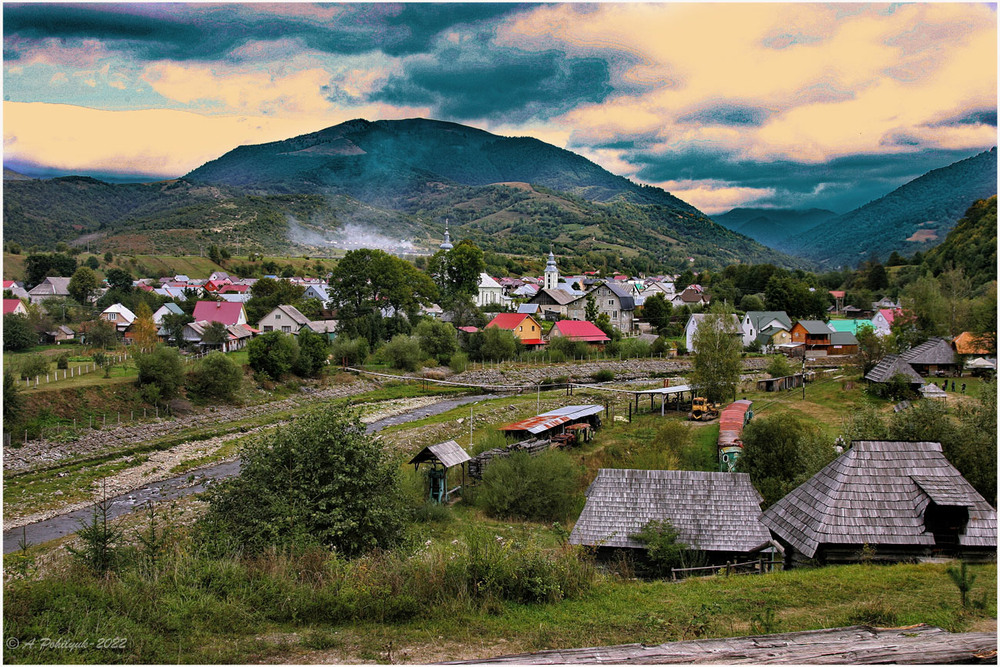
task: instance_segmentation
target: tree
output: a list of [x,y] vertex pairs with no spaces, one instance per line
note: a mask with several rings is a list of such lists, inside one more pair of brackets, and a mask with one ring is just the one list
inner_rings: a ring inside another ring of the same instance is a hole
[[76,260],[72,257],[58,253],[53,254],[36,254],[28,255],[25,260],[25,288],[29,290],[41,283],[47,277],[72,276],[77,268]]
[[421,359],[421,350],[419,338],[398,334],[383,346],[382,351],[390,367],[412,372],[418,369]]
[[180,314],[168,313],[162,317],[161,325],[166,331],[166,338],[167,342],[181,348],[184,342],[182,335],[183,330],[186,324],[194,321],[192,316],[188,314]]
[[95,256],[91,256],[87,258],[84,264],[89,268],[95,271],[99,268],[100,265],[98,260]]
[[204,330],[202,336],[202,343],[213,348],[221,348],[229,339],[229,333],[225,324],[218,322],[211,322]]
[[113,254],[110,250],[104,253],[103,259],[105,264],[107,265],[112,263],[113,259]]
[[794,371],[790,363],[784,355],[779,354],[772,357],[766,369],[766,372],[775,378],[780,377],[786,377],[792,375]]
[[740,329],[730,309],[713,303],[712,311],[705,316],[698,325],[693,338],[695,353],[692,368],[691,380],[698,394],[707,398],[714,403],[735,395],[742,368],[742,342]]
[[858,351],[855,356],[855,364],[863,377],[872,369],[894,348],[894,337],[891,335],[884,337],[875,332],[873,327],[865,325],[858,327],[856,335],[858,342]]
[[471,296],[477,294],[480,275],[486,268],[483,252],[471,240],[463,239],[450,251],[439,251],[429,260],[429,271],[441,294],[448,298],[461,294]]
[[672,569],[696,566],[704,560],[704,554],[691,549],[690,545],[679,540],[680,533],[669,520],[651,520],[645,524],[640,532],[630,536],[646,545],[646,555],[655,573],[660,576],[668,575]]
[[535,521],[560,521],[566,519],[577,503],[576,495],[581,476],[581,469],[566,452],[549,451],[535,457],[525,452],[518,452],[509,457],[493,459],[484,472],[476,502],[491,516],[499,518],[518,518]]
[[[24,398],[21,387],[17,384],[16,377],[10,368],[5,368],[3,382],[3,425],[5,431],[9,431],[12,425],[17,422],[23,409],[24,403]],[[5,326],[5,337],[6,335],[6,324]]]
[[109,290],[126,294],[132,292],[134,288],[133,281],[133,277],[128,271],[118,268],[114,268],[106,271],[105,278],[109,286]]
[[153,316],[152,311],[146,303],[141,302],[136,312],[136,318],[132,326],[132,337],[133,343],[141,353],[151,352],[155,348],[159,341],[156,324],[153,320]]
[[437,360],[439,364],[447,365],[452,354],[456,351],[458,346],[456,329],[449,323],[431,319],[424,319],[417,326],[415,332],[420,342],[420,346],[424,354]]
[[255,371],[276,380],[291,372],[299,353],[297,342],[292,336],[276,331],[272,331],[252,339],[247,346],[249,366]]
[[221,265],[223,260],[220,250],[218,246],[214,244],[209,246],[208,258],[214,263]]
[[241,366],[221,352],[212,352],[200,360],[193,371],[189,375],[187,385],[189,392],[203,398],[231,399],[240,388],[243,376],[243,370]]
[[646,299],[642,307],[642,312],[643,316],[652,326],[658,333],[663,331],[669,323],[673,307],[671,303],[667,301],[662,293],[657,292]]
[[118,344],[118,339],[116,327],[111,323],[103,319],[98,319],[89,323],[85,334],[87,344],[93,347],[103,349],[108,349],[114,347]]
[[96,292],[98,287],[98,281],[96,273],[91,269],[83,265],[74,272],[69,282],[68,291],[71,297],[80,304],[88,304]]
[[481,344],[479,348],[479,355],[482,360],[495,361],[514,358],[517,354],[517,340],[512,331],[493,326],[481,331]]
[[764,302],[760,297],[755,294],[746,294],[740,299],[738,309],[744,312],[757,311],[762,311],[766,308]]
[[161,346],[148,353],[140,354],[135,357],[135,362],[139,372],[137,380],[140,387],[151,385],[156,387],[159,397],[163,399],[170,399],[176,396],[183,384],[184,376],[183,364],[176,348],[170,348]]
[[8,313],[3,316],[3,351],[20,351],[28,349],[38,344],[38,335],[31,326],[27,318],[22,315],[13,313]]
[[307,328],[302,328],[299,333],[297,339],[299,354],[293,367],[294,373],[302,377],[314,377],[318,375],[326,364],[330,353],[330,345],[326,337]]
[[378,441],[366,432],[357,415],[330,410],[304,416],[266,436],[245,445],[240,454],[241,474],[212,487],[209,493],[209,510],[199,527],[205,535],[226,544],[232,544],[245,553],[258,553],[270,547],[326,546],[347,557],[355,557],[375,549],[393,547],[402,540],[404,527],[404,503],[397,476],[398,466]]
[[587,296],[585,307],[585,320],[594,323],[599,315],[599,310],[595,295],[592,293]]
[[249,322],[258,322],[280,304],[294,305],[302,299],[305,290],[303,286],[292,283],[286,280],[276,280],[272,278],[261,278],[250,288],[251,297],[246,304],[247,317]]
[[830,462],[834,456],[834,450],[817,429],[807,426],[796,417],[786,414],[767,417],[758,417],[748,423],[742,433],[743,448],[741,456],[737,459],[736,471],[749,473],[751,481],[764,499],[764,508],[775,503]]

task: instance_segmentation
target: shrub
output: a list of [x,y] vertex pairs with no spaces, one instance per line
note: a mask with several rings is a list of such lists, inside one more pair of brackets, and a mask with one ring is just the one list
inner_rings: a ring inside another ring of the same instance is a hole
[[255,371],[275,380],[291,372],[299,353],[298,345],[293,336],[276,331],[272,331],[252,339],[247,346],[249,366]]
[[332,343],[331,354],[334,364],[342,364],[346,361],[347,366],[358,367],[364,364],[369,354],[369,348],[368,341],[362,337],[352,339],[348,338],[338,338]]
[[621,340],[620,348],[620,352],[623,358],[642,358],[650,356],[650,345],[644,341],[634,338]]
[[418,324],[415,330],[415,334],[419,340],[420,346],[426,355],[433,357],[439,364],[448,364],[452,355],[458,348],[456,329],[449,323],[431,319],[425,319]]
[[655,573],[659,575],[669,574],[671,569],[678,568],[693,567],[695,563],[704,560],[703,556],[691,549],[689,545],[679,540],[679,531],[673,526],[669,520],[652,520],[645,524],[640,532],[630,536],[646,544],[647,557]]
[[419,367],[421,360],[421,350],[419,338],[398,334],[382,347],[383,354],[390,367],[413,372]]
[[28,349],[38,344],[38,336],[30,324],[28,318],[18,314],[8,313],[3,316],[3,351],[20,351]]
[[301,548],[312,545],[331,547],[347,557],[353,557],[377,548],[391,547],[401,541],[404,525],[403,499],[397,477],[397,466],[377,440],[367,434],[357,415],[328,411],[301,417],[292,423],[244,446],[241,452],[241,474],[212,488],[209,492],[209,509],[200,526],[203,537],[215,545],[258,553],[272,546]]
[[614,376],[614,372],[609,369],[602,369],[591,374],[591,378],[596,382],[607,382],[613,380]]
[[489,515],[499,518],[517,518],[547,522],[564,520],[578,504],[576,492],[580,484],[581,470],[566,452],[549,451],[534,457],[522,451],[505,458],[493,460],[484,472],[481,486],[477,495],[477,501]]
[[161,399],[168,400],[177,396],[184,379],[183,365],[177,349],[160,346],[149,353],[141,354],[135,357],[135,362],[139,372],[137,381],[140,386],[147,385],[153,385],[157,387]]
[[788,360],[784,355],[779,354],[771,358],[765,371],[773,377],[785,377],[791,375],[795,372]]
[[18,368],[22,380],[33,379],[37,376],[43,376],[49,371],[50,363],[42,355],[36,354],[31,354],[20,361]]
[[57,369],[63,370],[67,370],[69,366],[70,352],[66,352],[59,355],[56,360],[56,365]]
[[469,362],[468,355],[464,352],[456,352],[452,354],[449,362],[449,366],[452,371],[456,373],[460,373],[466,370]]
[[212,352],[199,361],[194,370],[189,374],[187,386],[190,393],[203,398],[231,399],[240,388],[243,376],[243,367],[221,352]]
[[315,377],[319,374],[327,362],[331,346],[325,337],[309,329],[301,329],[297,338],[299,353],[293,365],[293,371],[301,377]]
[[518,342],[515,336],[511,331],[497,327],[489,327],[479,334],[481,341],[479,352],[481,359],[488,361],[499,361],[516,357],[518,350]]
[[24,397],[21,387],[17,385],[16,379],[14,373],[9,369],[4,369],[3,386],[3,414],[4,430],[8,430],[11,425],[17,421],[23,409],[24,403]]

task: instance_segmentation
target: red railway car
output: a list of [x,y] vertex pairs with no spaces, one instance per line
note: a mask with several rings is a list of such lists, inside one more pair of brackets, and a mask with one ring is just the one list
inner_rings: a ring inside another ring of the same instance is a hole
[[742,443],[741,438],[743,429],[746,424],[753,416],[752,401],[744,399],[733,402],[721,411],[719,420],[720,430],[718,439],[719,469],[723,472],[732,472],[742,451]]

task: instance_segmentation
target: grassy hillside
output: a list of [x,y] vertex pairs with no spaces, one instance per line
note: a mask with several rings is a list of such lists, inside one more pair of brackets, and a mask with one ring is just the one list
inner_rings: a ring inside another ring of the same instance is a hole
[[980,200],[974,203],[948,234],[943,243],[927,252],[924,257],[926,264],[936,273],[951,267],[961,267],[974,286],[997,280],[997,197],[993,196],[987,200]]

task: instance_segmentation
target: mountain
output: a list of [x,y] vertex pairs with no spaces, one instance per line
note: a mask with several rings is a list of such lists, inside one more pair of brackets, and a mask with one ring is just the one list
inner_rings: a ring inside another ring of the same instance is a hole
[[765,245],[778,249],[782,249],[784,242],[788,239],[837,217],[837,213],[823,209],[813,208],[804,210],[787,209],[735,208],[726,213],[712,216],[713,220],[727,228],[747,236]]
[[789,238],[780,245],[783,250],[813,260],[826,267],[842,265],[854,266],[874,254],[884,261],[893,250],[905,255],[926,250],[941,242],[974,201],[991,197],[997,193],[997,152],[995,148],[942,168],[931,171],[876,200],[818,226]]
[[237,148],[176,180],[161,183],[112,185],[84,178],[5,182],[5,232],[23,245],[86,238],[100,247],[135,252],[178,252],[213,243],[270,253],[325,254],[333,241],[344,247],[364,235],[386,245],[412,243],[417,249],[436,250],[446,218],[451,223],[453,239],[467,238],[494,252],[538,257],[552,249],[559,254],[582,257],[590,251],[642,270],[721,267],[734,262],[767,262],[794,268],[808,268],[808,262],[779,253],[719,225],[692,206],[658,188],[638,185],[573,153],[530,138],[508,138],[453,123],[414,119],[398,121],[356,120],[288,140]]
[[951,267],[961,268],[973,286],[977,287],[991,281],[997,281],[997,199],[995,195],[989,199],[976,201],[956,224],[941,244],[927,251],[924,256],[924,263],[937,274]]

